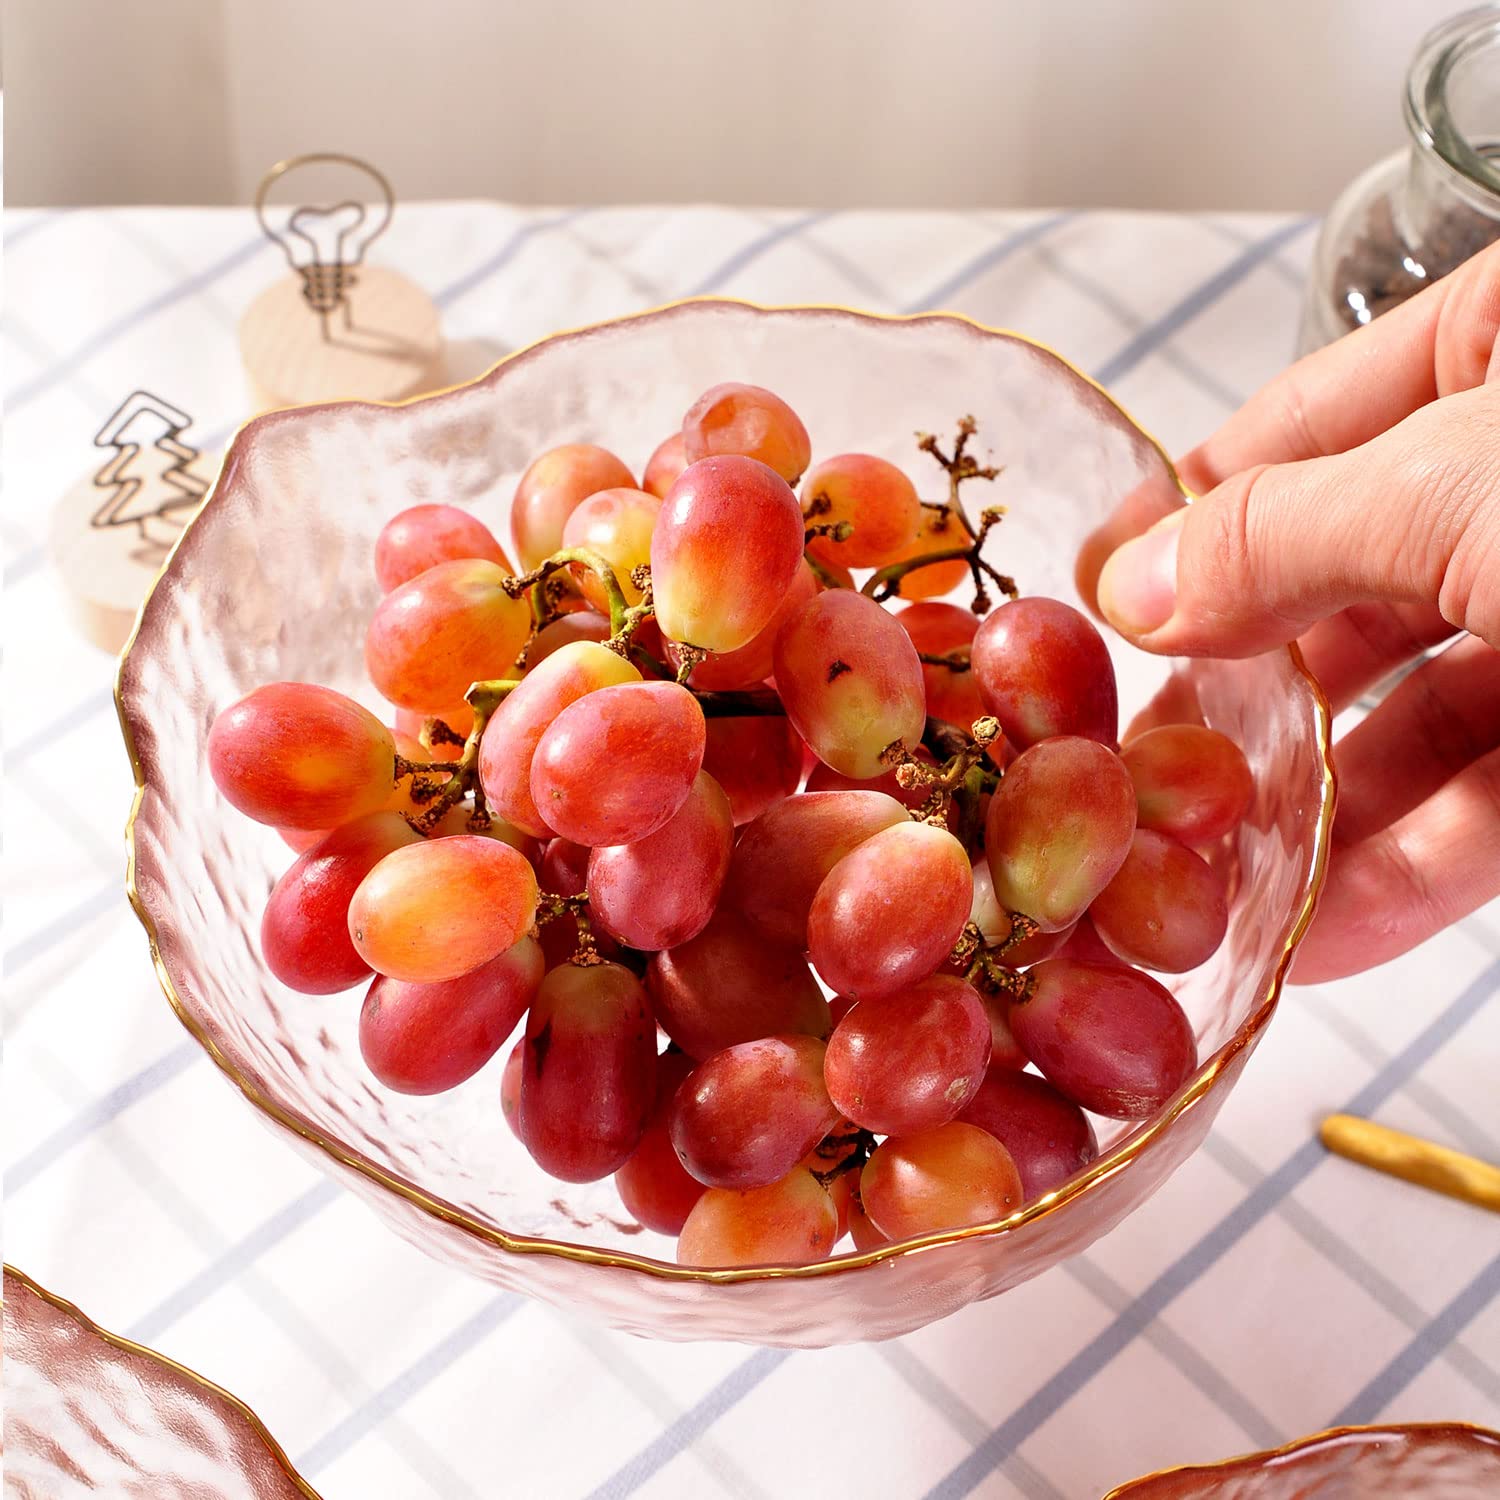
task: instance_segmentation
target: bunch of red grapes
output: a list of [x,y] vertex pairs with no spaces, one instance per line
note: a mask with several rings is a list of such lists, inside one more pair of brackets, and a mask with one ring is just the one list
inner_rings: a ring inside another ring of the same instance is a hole
[[[1001,512],[966,517],[960,485],[998,473],[973,459],[969,418],[949,451],[925,435],[918,443],[946,472],[947,498],[924,502],[903,470],[876,456],[843,453],[813,466],[807,430],[784,401],[752,385],[710,389],[648,461],[641,484],[605,449],[571,444],[540,455],[521,478],[510,513],[521,573],[474,515],[447,505],[419,505],[388,522],[375,547],[383,598],[368,626],[365,663],[376,690],[396,708],[394,729],[339,692],[300,683],[265,685],[218,715],[208,740],[211,772],[228,800],[303,852],[272,889],[262,924],[262,954],[278,980],[313,995],[369,981],[358,1023],[362,1055],[381,1084],[410,1095],[444,1092],[475,1076],[525,1023],[495,1088],[510,1126],[542,1169],[571,1183],[613,1176],[625,1206],[645,1227],[675,1236],[684,1265],[799,1264],[827,1256],[847,1232],[857,1248],[1001,1219],[1086,1166],[1098,1149],[1088,1114],[1139,1120],[1160,1108],[1196,1069],[1195,1034],[1173,995],[1144,969],[1180,973],[1206,960],[1226,931],[1226,883],[1213,862],[1252,797],[1249,767],[1233,742],[1199,724],[1157,726],[1118,748],[1117,691],[1108,651],[1092,623],[1065,603],[1017,592],[980,554]],[[973,610],[933,600],[971,579]]]

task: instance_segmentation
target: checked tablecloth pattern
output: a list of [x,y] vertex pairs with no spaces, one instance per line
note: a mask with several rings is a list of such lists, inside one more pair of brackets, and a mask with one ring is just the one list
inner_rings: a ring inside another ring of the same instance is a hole
[[[639,1342],[456,1276],[408,1248],[257,1124],[170,1015],[124,897],[121,839],[131,784],[111,705],[112,662],[71,633],[43,544],[50,505],[97,461],[90,437],[131,388],[152,388],[196,415],[190,440],[214,450],[246,414],[234,324],[251,297],[282,268],[243,210],[143,210],[8,214],[4,337],[6,722],[4,1174],[6,1257],[103,1323],[190,1364],[247,1400],[328,1500],[863,1496],[1084,1500],[1141,1471],[1272,1444],[1333,1423],[1454,1418],[1500,1425],[1500,1237],[1494,1217],[1325,1156],[1313,1133],[1322,1114],[1344,1108],[1500,1160],[1500,908],[1490,907],[1389,968],[1340,984],[1292,991],[1205,1147],[1149,1205],[1086,1255],[1016,1291],[892,1344],[810,1353]],[[403,206],[380,253],[436,294],[450,339],[473,369],[546,332],[709,290],[767,301],[832,301],[883,310],[954,309],[1043,338],[1102,380],[1174,451],[1203,436],[1289,356],[1312,224],[1282,217],[1088,214],[776,213],[709,208],[529,210],[462,203]]]

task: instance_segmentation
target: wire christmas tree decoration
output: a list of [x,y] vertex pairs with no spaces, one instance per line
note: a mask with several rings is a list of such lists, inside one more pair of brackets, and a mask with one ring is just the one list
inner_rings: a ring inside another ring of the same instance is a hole
[[113,412],[93,439],[95,446],[115,451],[93,477],[94,487],[110,492],[91,517],[91,527],[100,528],[135,526],[150,557],[163,558],[208,490],[208,482],[187,467],[199,457],[199,450],[181,441],[181,434],[192,424],[192,417],[170,403],[146,391],[136,390]]

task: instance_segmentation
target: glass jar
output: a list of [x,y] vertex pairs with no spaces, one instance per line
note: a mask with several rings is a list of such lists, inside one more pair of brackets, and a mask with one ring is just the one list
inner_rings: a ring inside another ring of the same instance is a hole
[[1299,338],[1299,353],[1309,352],[1366,323],[1415,294],[1500,237],[1500,6],[1488,5],[1456,16],[1430,32],[1421,42],[1407,76],[1404,113],[1411,144],[1372,167],[1349,186],[1327,214],[1315,251]]

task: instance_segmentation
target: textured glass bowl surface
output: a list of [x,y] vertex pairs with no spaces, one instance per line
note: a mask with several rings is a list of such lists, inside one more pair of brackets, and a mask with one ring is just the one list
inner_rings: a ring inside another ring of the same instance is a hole
[[989,555],[1027,591],[1075,600],[1074,559],[1120,509],[1138,526],[1184,502],[1169,460],[1108,396],[1047,348],[946,315],[894,320],[829,308],[771,309],[698,300],[550,339],[513,356],[477,382],[398,408],[346,403],[281,411],[251,421],[233,441],[211,498],[184,535],[145,607],[117,683],[120,712],[139,787],[129,835],[131,897],[151,939],[163,988],[183,1021],[264,1118],[416,1245],[491,1282],[576,1308],[643,1335],[810,1345],[899,1335],[1017,1284],[1084,1248],[1141,1204],[1200,1142],[1267,1022],[1321,880],[1333,799],[1326,703],[1291,651],[1236,663],[1170,663],[1112,642],[1127,719],[1173,675],[1195,690],[1205,718],[1244,746],[1256,776],[1256,801],[1228,860],[1234,892],[1228,937],[1213,961],[1175,985],[1200,1038],[1201,1069],[1154,1119],[1104,1130],[1100,1159],[1084,1174],[1006,1221],[807,1267],[693,1271],[674,1266],[671,1245],[628,1219],[609,1181],[573,1188],[545,1178],[510,1134],[497,1103],[501,1058],[454,1093],[422,1101],[383,1091],[363,1068],[356,1042],[357,996],[313,1000],[278,987],[259,960],[256,935],[267,890],[291,858],[274,833],[251,824],[219,797],[205,768],[205,739],[216,711],[263,681],[294,678],[332,685],[379,707],[362,675],[362,636],[378,595],[371,562],[374,538],[387,518],[416,502],[468,505],[502,535],[517,475],[537,452],[563,441],[597,441],[639,466],[703,388],[732,378],[778,390],[805,419],[819,455],[862,448],[904,464],[931,498],[943,476],[913,445],[914,429],[946,433],[969,412],[1004,474],[972,501],[1010,508]]
[[1112,1491],[1106,1500],[1397,1500],[1474,1500],[1500,1494],[1500,1433],[1464,1424],[1445,1423],[1332,1429],[1273,1450],[1229,1459],[1215,1464],[1178,1468],[1137,1479]]
[[8,1266],[4,1272],[5,1442],[5,1493],[23,1499],[93,1493],[121,1500],[319,1500],[314,1490],[296,1474],[283,1451],[248,1407],[218,1386],[164,1356],[101,1329],[75,1307]]

